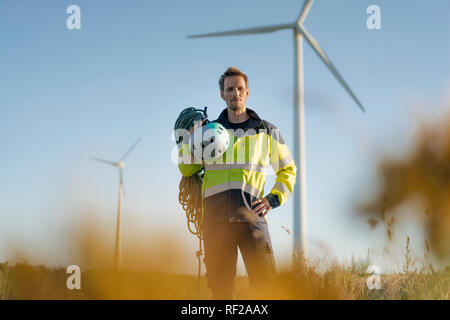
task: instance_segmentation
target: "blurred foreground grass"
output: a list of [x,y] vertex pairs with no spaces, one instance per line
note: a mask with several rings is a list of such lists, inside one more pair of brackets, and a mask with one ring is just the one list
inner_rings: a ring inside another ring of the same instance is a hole
[[[167,299],[171,300],[184,299],[211,299],[205,277],[201,276],[200,291],[197,291],[197,277],[192,275],[184,275],[159,271],[123,271],[119,274],[115,274],[110,270],[81,270],[81,290],[69,290],[66,286],[66,281],[69,276],[64,268],[53,268],[42,266],[33,266],[27,263],[17,263],[13,265],[4,262],[0,267],[0,299]],[[269,284],[264,292],[255,293],[250,290],[247,277],[236,277],[234,294],[236,299],[449,299],[450,285],[450,271],[411,272],[386,275],[381,275],[381,289],[369,290],[366,285],[366,281],[369,276],[363,269],[354,266],[346,267],[336,264],[330,265],[325,272],[318,272],[316,267],[299,266],[280,271],[273,283]]]
[[[33,266],[27,263],[0,263],[0,299],[211,299],[205,276],[201,278],[199,291],[197,291],[197,276],[172,273],[170,267],[187,265],[185,244],[177,240],[177,236],[162,231],[160,236],[148,232],[143,235],[133,233],[135,240],[126,252],[129,265],[136,271],[126,270],[115,274],[109,269],[102,269],[98,266],[110,266],[112,259],[111,238],[104,234],[103,222],[86,222],[73,242],[81,254],[80,265],[93,265],[97,267],[81,268],[81,290],[68,290],[65,283],[69,275],[64,268],[52,268],[44,266]],[[379,188],[367,199],[358,199],[358,209],[368,221],[372,228],[381,225],[386,227],[388,240],[392,241],[395,224],[397,223],[398,207],[412,199],[419,203],[411,213],[420,216],[420,224],[425,232],[426,254],[433,253],[447,266],[450,259],[450,115],[439,124],[424,124],[418,127],[417,137],[412,149],[408,154],[398,157],[383,155],[379,161]],[[434,270],[431,264],[420,269],[411,269],[410,240],[409,236],[407,239],[403,272],[380,275],[381,284],[380,289],[368,290],[366,282],[370,275],[366,273],[369,266],[368,261],[354,262],[349,266],[337,263],[306,263],[300,259],[296,265],[278,270],[278,275],[259,292],[250,291],[247,277],[237,277],[234,292],[235,299],[450,299],[450,268],[443,270]],[[85,217],[94,216],[87,211]]]

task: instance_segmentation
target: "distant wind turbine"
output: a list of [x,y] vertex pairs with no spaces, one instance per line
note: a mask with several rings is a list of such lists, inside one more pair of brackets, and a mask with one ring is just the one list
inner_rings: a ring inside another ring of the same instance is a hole
[[119,168],[120,181],[119,188],[119,192],[118,209],[117,216],[116,235],[115,242],[114,263],[114,270],[120,270],[122,265],[121,262],[121,217],[122,211],[123,189],[123,169],[125,165],[124,162],[125,158],[129,155],[136,145],[140,142],[141,138],[139,138],[125,153],[117,163],[112,161],[96,158],[91,158],[92,160],[108,164]]
[[306,205],[306,180],[304,118],[304,89],[303,66],[303,37],[343,87],[356,103],[363,112],[365,112],[364,107],[353,92],[325,53],[320,47],[318,43],[307,31],[303,25],[303,23],[313,3],[313,0],[305,0],[302,10],[296,22],[288,24],[275,25],[212,33],[187,36],[187,38],[194,38],[224,36],[256,34],[263,33],[269,33],[284,29],[289,29],[293,30],[294,40],[294,144],[294,154],[295,162],[300,165],[300,171],[296,178],[296,188],[294,188],[293,241],[294,239],[294,253],[302,253],[305,257],[307,256],[306,227],[307,222]]

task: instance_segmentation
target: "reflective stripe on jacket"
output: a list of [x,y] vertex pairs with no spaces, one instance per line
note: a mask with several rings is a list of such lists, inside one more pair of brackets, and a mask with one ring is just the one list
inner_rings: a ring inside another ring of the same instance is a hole
[[[227,221],[236,222],[260,221],[265,223],[265,219],[257,216],[251,212],[251,202],[258,198],[264,197],[264,189],[269,163],[277,175],[276,181],[267,197],[273,209],[285,203],[292,193],[294,187],[297,169],[289,150],[278,130],[273,124],[261,119],[253,110],[246,108],[250,120],[245,130],[238,129],[234,131],[229,124],[227,109],[223,110],[216,122],[220,123],[230,132],[230,142],[228,148],[221,158],[204,163],[205,172],[202,185],[204,221],[209,222],[223,222]],[[179,168],[183,176],[191,176],[203,168],[202,164],[185,161],[179,161]],[[183,143],[180,152],[181,156],[190,155],[189,144]]]

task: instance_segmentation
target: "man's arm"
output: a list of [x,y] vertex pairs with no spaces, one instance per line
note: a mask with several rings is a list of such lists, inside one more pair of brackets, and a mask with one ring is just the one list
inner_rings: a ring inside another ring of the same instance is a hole
[[251,205],[254,205],[253,212],[261,216],[266,215],[271,210],[285,203],[290,196],[292,194],[296,178],[296,173],[297,169],[290,152],[280,134],[278,129],[272,125],[269,131],[270,146],[269,157],[271,165],[277,175],[276,182],[269,194],[263,198],[255,200]]
[[292,193],[294,188],[296,177],[297,168],[290,152],[278,129],[274,127],[269,133],[270,137],[270,162],[272,167],[277,175],[276,182],[271,191],[266,197],[272,208],[275,208],[285,203]]

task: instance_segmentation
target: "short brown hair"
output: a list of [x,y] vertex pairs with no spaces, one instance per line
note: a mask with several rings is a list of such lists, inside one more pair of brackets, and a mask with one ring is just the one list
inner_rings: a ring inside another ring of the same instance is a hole
[[224,82],[226,77],[235,76],[240,76],[244,79],[247,89],[248,87],[248,78],[243,72],[238,69],[233,67],[229,67],[221,76],[219,80],[219,86],[221,91],[224,91]]

